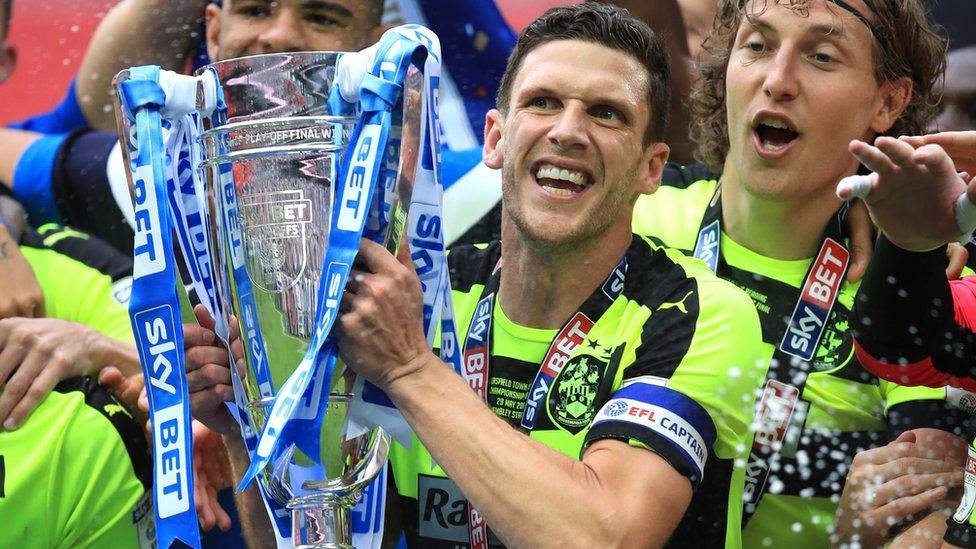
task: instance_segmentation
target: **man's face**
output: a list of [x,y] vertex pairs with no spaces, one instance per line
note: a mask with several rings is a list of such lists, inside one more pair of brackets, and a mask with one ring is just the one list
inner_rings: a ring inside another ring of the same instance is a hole
[[504,212],[522,238],[552,246],[575,246],[604,233],[612,225],[624,226],[629,233],[632,205],[638,193],[654,192],[668,149],[660,143],[643,146],[642,137],[651,117],[646,99],[649,79],[643,64],[629,55],[601,45],[575,40],[558,40],[537,47],[526,56],[513,83],[508,114],[504,117],[497,111],[490,111],[486,127],[485,163],[490,167],[502,170]]
[[948,56],[942,103],[942,111],[935,123],[935,130],[942,131],[959,131],[976,129],[976,46],[952,51]]
[[222,60],[249,55],[295,51],[323,50],[328,51],[356,51],[368,45],[374,40],[373,32],[380,17],[380,5],[377,1],[347,0],[225,0],[222,8],[210,3],[206,11],[208,52],[212,59]]
[[[726,85],[728,126],[730,146],[723,174],[733,181],[740,181],[750,193],[772,200],[812,199],[828,193],[840,178],[856,171],[857,163],[847,150],[851,139],[867,139],[889,128],[902,108],[892,106],[892,84],[879,85],[874,76],[873,39],[870,30],[852,14],[826,0],[816,0],[810,4],[808,17],[771,2],[755,1],[746,6],[766,10],[751,20],[744,18],[738,30],[728,64]],[[874,17],[861,0],[847,0],[870,20]],[[910,83],[900,82],[904,95],[910,95]]]

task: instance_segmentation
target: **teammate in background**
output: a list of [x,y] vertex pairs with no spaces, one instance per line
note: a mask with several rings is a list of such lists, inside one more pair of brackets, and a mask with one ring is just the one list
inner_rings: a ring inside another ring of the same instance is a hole
[[[151,531],[151,509],[146,494],[151,482],[151,460],[142,427],[108,391],[89,378],[75,376],[95,373],[103,366],[113,365],[125,370],[138,367],[126,310],[118,298],[128,299],[122,290],[132,263],[106,246],[64,229],[47,228],[40,234],[28,229],[21,240],[20,252],[39,275],[38,281],[47,299],[47,318],[0,317],[0,516],[4,516],[3,539],[31,547],[138,547]],[[0,243],[0,279],[6,283],[12,248]],[[12,199],[0,196],[0,203]]]
[[[504,220],[501,243],[455,249],[450,256],[456,313],[468,357],[478,354],[478,338],[490,338],[483,369],[470,368],[467,375],[487,401],[426,348],[421,322],[419,282],[412,270],[367,241],[360,250],[362,270],[352,275],[339,320],[340,348],[346,363],[386,390],[418,435],[411,451],[396,445],[391,454],[395,490],[386,533],[396,537],[393,525],[402,524],[410,546],[467,545],[472,538],[496,545],[658,546],[668,542],[738,547],[742,476],[733,472],[733,459],[743,459],[756,387],[766,368],[756,363],[759,328],[752,305],[739,291],[709,274],[699,263],[631,234],[632,204],[638,195],[655,191],[668,148],[661,143],[667,102],[668,62],[661,42],[647,27],[618,8],[588,3],[549,11],[526,29],[509,61],[494,110],[485,119],[486,164],[503,172]],[[564,365],[541,396],[533,396],[537,371],[551,360]],[[196,399],[229,386],[229,369],[222,379],[190,396]],[[194,415],[213,421],[221,408],[196,406]],[[545,502],[545,513],[525,512],[535,502]],[[715,516],[725,527],[702,528]],[[489,311],[474,320],[476,307]]]
[[[866,374],[856,360],[847,326],[857,284],[844,283],[850,243],[842,218],[847,208],[833,195],[837,180],[859,169],[845,147],[850,140],[922,130],[934,114],[933,86],[941,75],[945,43],[928,25],[922,5],[916,0],[857,0],[761,1],[725,0],[719,2],[715,29],[705,48],[712,54],[703,59],[692,105],[698,154],[708,166],[667,167],[659,192],[637,200],[634,230],[695,254],[725,278],[746,290],[753,299],[762,321],[764,355],[770,366],[756,418],[758,432],[747,463],[744,546],[823,547],[834,541],[880,546],[892,526],[947,496],[944,484],[958,483],[964,443],[949,431],[968,416],[948,404],[945,390],[900,387]],[[881,467],[868,483],[850,487],[893,497],[873,500],[870,508],[840,508],[836,526],[837,503],[855,452],[880,446],[910,429],[918,430],[870,455],[877,464],[890,464],[901,458],[916,459],[925,475],[906,476],[896,465]]]

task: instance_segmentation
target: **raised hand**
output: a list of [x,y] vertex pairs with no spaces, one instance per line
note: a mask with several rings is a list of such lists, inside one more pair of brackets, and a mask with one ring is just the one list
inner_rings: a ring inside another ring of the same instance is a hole
[[956,220],[956,200],[966,189],[966,182],[956,171],[949,156],[938,145],[925,145],[916,149],[905,141],[883,136],[878,138],[874,145],[855,140],[850,143],[850,152],[874,172],[867,177],[859,176],[842,180],[838,186],[838,196],[845,199],[855,195],[862,197],[874,221],[890,240],[899,247],[912,251],[927,251],[958,238],[963,232]]
[[[898,139],[917,149],[926,145],[938,145],[950,156],[957,172],[965,172],[971,175],[976,175],[976,131],[959,131],[955,132],[945,132],[919,136],[903,136]],[[976,195],[970,197],[976,199]]]

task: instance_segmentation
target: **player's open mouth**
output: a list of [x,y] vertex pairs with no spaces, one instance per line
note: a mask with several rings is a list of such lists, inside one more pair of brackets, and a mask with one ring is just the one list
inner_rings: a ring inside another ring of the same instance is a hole
[[556,196],[572,196],[582,192],[592,183],[589,175],[582,171],[561,167],[548,163],[541,163],[535,167],[534,172],[537,183],[547,192]]
[[779,115],[765,114],[761,113],[753,119],[753,133],[757,148],[762,155],[769,156],[775,156],[784,151],[799,138],[800,134],[796,131],[795,126],[786,118]]

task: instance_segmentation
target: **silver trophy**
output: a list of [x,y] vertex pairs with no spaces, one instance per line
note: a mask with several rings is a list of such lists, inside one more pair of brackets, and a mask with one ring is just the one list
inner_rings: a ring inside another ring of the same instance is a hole
[[[314,329],[317,292],[328,240],[330,213],[342,155],[356,121],[355,113],[333,112],[329,100],[336,85],[337,62],[342,52],[296,52],[239,58],[210,64],[221,84],[225,114],[204,122],[202,167],[206,173],[215,272],[228,290],[226,309],[239,320],[244,348],[242,382],[247,413],[255,432],[261,432],[279,388],[303,358]],[[364,489],[380,472],[388,459],[389,440],[380,428],[348,437],[346,415],[351,398],[352,375],[340,361],[331,379],[320,389],[329,391],[327,413],[322,422],[317,460],[324,467],[313,467],[313,458],[296,447],[269,465],[259,478],[269,495],[292,511],[292,539],[297,547],[334,548],[353,547],[349,514]],[[398,143],[401,151],[385,246],[395,253],[401,241],[413,183],[414,166],[420,141],[423,75],[412,67],[403,88],[403,119],[394,121],[391,143]],[[236,204],[236,215],[227,216],[226,199]],[[120,132],[129,132],[128,125],[120,117]],[[233,197],[220,197],[220,192],[231,192]],[[197,100],[204,102],[202,85]],[[116,80],[127,78],[126,70]]]

